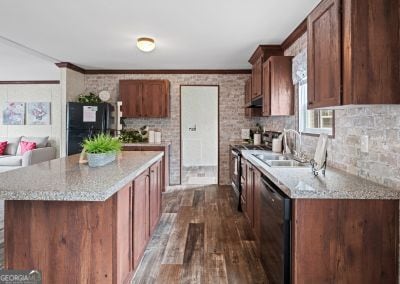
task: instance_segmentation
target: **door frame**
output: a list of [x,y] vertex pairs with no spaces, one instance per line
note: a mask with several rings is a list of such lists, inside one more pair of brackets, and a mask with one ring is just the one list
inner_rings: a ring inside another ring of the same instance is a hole
[[182,160],[183,162],[182,143],[182,91],[182,87],[217,87],[217,185],[219,185],[220,177],[220,122],[220,86],[217,84],[213,85],[207,84],[181,84],[179,90],[179,97],[180,121],[179,125],[180,135],[180,183],[178,184],[182,185],[182,173],[183,165]]

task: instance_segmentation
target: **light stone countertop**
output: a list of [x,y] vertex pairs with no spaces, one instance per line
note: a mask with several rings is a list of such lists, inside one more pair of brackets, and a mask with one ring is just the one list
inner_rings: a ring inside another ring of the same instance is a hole
[[107,165],[96,168],[91,168],[86,164],[79,164],[79,154],[46,162],[2,173],[0,173],[0,200],[37,200],[60,201],[104,201],[110,197],[134,179],[149,167],[157,161],[161,159],[164,153],[157,151],[126,151],[119,154],[117,160]]
[[273,152],[258,150],[244,150],[242,153],[243,157],[249,161],[261,171],[265,175],[269,178],[289,197],[295,199],[400,199],[400,189],[396,189],[387,187],[348,173],[343,171],[328,167],[326,171],[325,178],[321,173],[316,177],[312,174],[311,167],[299,168],[286,168],[270,167],[251,154],[264,153],[270,154]]

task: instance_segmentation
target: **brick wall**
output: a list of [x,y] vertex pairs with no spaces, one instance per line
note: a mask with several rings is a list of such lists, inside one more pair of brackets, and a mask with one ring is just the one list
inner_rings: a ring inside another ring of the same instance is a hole
[[171,141],[171,160],[170,177],[172,185],[180,183],[180,85],[219,85],[219,105],[220,133],[219,156],[220,162],[219,166],[220,176],[220,184],[229,184],[229,142],[240,138],[240,129],[246,127],[254,126],[255,122],[244,117],[244,88],[245,80],[249,78],[249,75],[146,75],[135,75],[127,74],[125,75],[85,75],[85,85],[88,91],[93,91],[98,92],[105,89],[111,92],[112,101],[116,101],[118,97],[118,81],[121,79],[166,79],[170,81],[171,85],[170,93],[171,105],[171,117],[167,119],[127,119],[126,122],[129,127],[140,127],[147,124],[150,127],[162,129],[163,140]]
[[[351,106],[341,109],[335,110],[335,137],[329,140],[328,149],[328,163],[329,165],[370,180],[391,187],[400,188],[400,105],[374,105],[372,106]],[[280,131],[284,128],[291,128],[298,129],[298,100],[296,89],[295,111],[296,115],[289,117],[280,117],[260,118],[259,121],[269,129]],[[289,48],[285,51],[285,55],[290,55],[294,56],[307,47],[307,36],[305,34]],[[303,136],[303,149],[309,157],[313,157],[318,138],[310,136]],[[362,135],[369,135],[369,153],[361,153],[360,148],[360,139]]]

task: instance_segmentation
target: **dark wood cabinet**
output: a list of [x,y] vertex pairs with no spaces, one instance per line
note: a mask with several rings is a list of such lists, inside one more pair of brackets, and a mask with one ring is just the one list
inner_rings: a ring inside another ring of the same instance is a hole
[[252,64],[251,90],[251,101],[262,96],[263,88],[263,63],[271,56],[283,55],[283,51],[280,45],[259,45],[249,60],[249,63]]
[[[291,283],[398,283],[399,200],[320,199],[291,199],[290,251],[291,261]],[[245,194],[246,206],[244,213],[252,227],[256,242],[256,252],[262,259],[265,252],[262,245],[269,242],[275,244],[269,247],[278,249],[279,238],[284,236],[281,226],[271,230],[267,225],[269,218],[277,218],[277,212],[265,198],[265,194],[270,191],[264,185],[262,181],[262,173],[248,161],[244,161],[246,168]],[[267,275],[270,281],[274,283],[274,272]],[[279,207],[278,202],[275,206]]]
[[[245,106],[250,106],[251,102],[252,98],[251,99],[252,91],[251,93],[252,87],[252,81],[250,77],[245,83]],[[260,117],[261,115],[261,108],[248,108],[246,107],[245,110],[245,117],[249,118],[256,117]]]
[[252,164],[248,162],[246,164],[246,185],[245,189],[246,193],[246,207],[245,214],[247,217],[252,227],[253,227],[254,223],[254,168]]
[[263,65],[263,105],[262,112],[263,116],[277,116],[294,115],[294,88],[292,78],[292,56],[271,56]]
[[342,0],[325,0],[318,5],[311,13],[308,17],[308,56],[307,54],[308,62],[307,82],[308,84],[308,107],[311,108],[337,106],[341,104],[341,19],[340,12]]
[[399,200],[345,200],[295,199],[292,206],[292,283],[398,283],[398,272]]
[[150,233],[149,210],[149,201],[150,181],[149,170],[145,171],[133,181],[133,269],[136,269],[144,252],[146,246],[149,239]]
[[312,11],[307,20],[308,28],[308,91],[309,109],[354,104],[400,104],[400,99],[398,92],[400,85],[400,42],[399,27],[400,23],[399,10],[400,0],[324,0]]
[[160,215],[161,211],[160,207],[161,205],[161,162],[157,162],[157,163],[150,167],[150,179],[149,202],[150,206],[149,209],[149,214],[150,214],[149,218],[150,222],[150,235],[153,233],[159,220]]
[[164,152],[164,156],[162,157],[161,164],[161,186],[162,192],[165,192],[167,186],[169,186],[169,159],[170,145],[150,145],[146,146],[130,144],[128,145],[124,145],[123,147],[123,151],[162,151]]
[[121,108],[123,117],[128,117],[133,118],[137,117],[156,118],[168,117],[169,115],[170,104],[169,99],[169,80],[119,80],[119,86],[120,98],[122,102],[122,106]]
[[261,179],[261,172],[255,168],[254,167],[253,186],[253,215],[254,213],[253,221],[254,219],[253,226],[254,234],[256,238],[256,244],[258,248],[259,246],[261,231],[261,211],[260,213],[261,205],[261,191],[263,187],[263,185]]

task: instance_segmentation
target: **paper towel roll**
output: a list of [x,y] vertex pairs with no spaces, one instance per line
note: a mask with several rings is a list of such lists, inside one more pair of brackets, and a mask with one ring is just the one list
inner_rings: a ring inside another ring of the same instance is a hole
[[257,133],[255,134],[254,135],[254,145],[260,145],[261,143],[261,134]]
[[156,132],[154,133],[155,139],[155,143],[161,143],[161,132]]
[[155,139],[155,132],[153,131],[149,131],[149,143],[154,143]]

